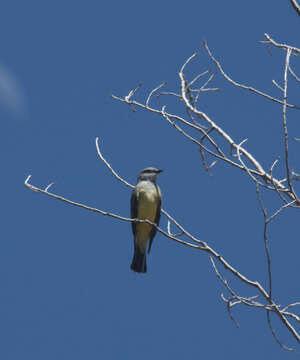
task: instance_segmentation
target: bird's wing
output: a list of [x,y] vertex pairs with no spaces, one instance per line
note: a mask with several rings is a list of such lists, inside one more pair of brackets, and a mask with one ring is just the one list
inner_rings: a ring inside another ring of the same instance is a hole
[[[156,216],[154,222],[157,226],[159,226],[161,211],[161,193],[160,188],[156,185],[155,184],[156,188],[158,197],[158,203],[156,212]],[[150,235],[150,238],[148,252],[149,253],[151,248],[153,239],[157,231],[157,229],[153,227],[152,228]]]
[[[137,207],[138,193],[136,188],[134,188],[131,194],[131,218],[137,218]],[[133,222],[131,222],[133,234],[135,235],[136,233],[136,227],[137,223]]]

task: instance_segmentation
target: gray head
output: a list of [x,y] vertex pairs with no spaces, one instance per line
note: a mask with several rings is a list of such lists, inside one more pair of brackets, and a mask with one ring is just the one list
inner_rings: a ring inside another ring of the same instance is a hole
[[148,167],[144,169],[138,174],[138,181],[147,180],[154,182],[155,182],[158,175],[160,173],[163,171],[153,167]]

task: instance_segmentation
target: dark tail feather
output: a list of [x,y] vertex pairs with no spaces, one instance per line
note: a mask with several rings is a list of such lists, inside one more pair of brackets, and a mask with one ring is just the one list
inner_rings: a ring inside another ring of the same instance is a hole
[[142,253],[137,245],[136,247],[135,245],[133,260],[132,259],[131,269],[136,272],[139,273],[146,273],[147,269],[146,260],[146,253]]

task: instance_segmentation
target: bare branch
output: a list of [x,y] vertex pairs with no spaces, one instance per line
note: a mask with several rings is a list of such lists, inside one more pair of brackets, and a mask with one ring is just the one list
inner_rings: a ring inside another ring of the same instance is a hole
[[130,91],[128,95],[125,97],[126,101],[129,101],[141,87],[142,86],[141,82],[140,85],[139,83],[135,89]]
[[[289,49],[296,53],[300,53],[300,49],[284,44],[282,44],[278,43],[271,38],[266,32],[264,35],[267,40],[267,42],[272,44],[277,47],[287,50]],[[290,107],[292,106],[288,105],[286,106]]]
[[[287,319],[300,320],[299,316],[287,311],[288,306],[283,311],[272,299],[272,284],[271,261],[267,231],[268,224],[286,208],[299,206],[300,202],[291,185],[295,173],[290,173],[288,153],[288,134],[286,114],[287,108],[300,109],[300,107],[287,103],[287,72],[289,71],[297,81],[297,77],[290,68],[290,56],[300,52],[297,48],[277,43],[265,34],[266,39],[265,43],[281,48],[287,52],[284,75],[284,83],[282,88],[275,80],[271,81],[283,94],[283,100],[278,99],[254,88],[238,83],[230,78],[224,71],[219,61],[216,60],[205,42],[204,45],[209,56],[225,79],[233,85],[252,92],[274,102],[281,104],[283,108],[283,124],[285,140],[285,153],[287,178],[282,180],[274,179],[273,170],[279,159],[274,160],[269,172],[266,172],[260,162],[250,153],[242,147],[246,140],[238,144],[214,121],[205,113],[195,107],[200,94],[204,90],[212,90],[205,87],[213,79],[214,74],[198,89],[191,89],[192,85],[200,78],[208,73],[207,71],[198,75],[189,81],[184,74],[185,69],[196,56],[197,52],[187,59],[181,68],[179,74],[181,90],[181,95],[174,92],[167,92],[161,93],[178,97],[183,101],[188,115],[187,119],[167,112],[164,105],[161,110],[150,107],[148,99],[144,105],[132,99],[114,97],[131,106],[136,106],[161,116],[169,122],[173,127],[190,141],[199,146],[202,161],[206,171],[215,164],[215,160],[209,168],[206,161],[204,151],[217,159],[220,159],[246,172],[256,185],[258,199],[264,218],[264,240],[268,271],[269,291],[265,290],[258,281],[252,281],[239,272],[228,263],[204,241],[197,239],[188,232],[164,210],[161,211],[168,217],[167,234],[171,235],[171,221],[177,226],[180,234],[188,237],[190,241],[194,242],[198,245],[198,249],[206,252],[211,255],[213,266],[217,275],[231,295],[229,299],[222,297],[226,302],[230,317],[235,321],[231,312],[232,307],[239,304],[260,308],[266,310],[268,324],[275,339],[283,348],[291,350],[280,342],[276,333],[272,327],[270,317],[271,312],[277,315],[296,340],[300,343],[300,336]],[[227,270],[242,282],[254,287],[265,300],[266,304],[256,301],[255,297],[245,298],[237,295],[218,271],[213,259],[218,260]],[[260,186],[276,192],[284,204],[275,212],[267,218],[267,211],[263,204],[260,193]],[[226,151],[223,150],[224,146],[220,146],[215,139],[219,134],[229,145],[230,151],[234,149],[239,162],[231,161],[235,154],[226,155]],[[189,130],[201,133],[200,141],[182,128],[180,123],[186,125]],[[209,130],[204,129],[196,120],[200,118]],[[209,143],[209,148],[203,144],[206,138]],[[247,163],[251,163],[250,168]]]
[[166,92],[160,92],[160,93],[156,95],[156,97],[160,97],[162,95],[168,95],[180,98],[181,100],[181,95],[173,92],[168,92],[168,91]]
[[56,183],[54,182],[53,182],[49,184],[45,189],[46,192],[48,192],[51,187]]
[[289,71],[296,81],[300,82],[300,79],[291,68],[289,65]]
[[[244,298],[237,295],[235,293],[229,285],[227,281],[223,278],[218,270],[214,261],[212,257],[210,257],[213,267],[217,276],[227,289],[231,296],[229,299],[226,299],[222,293],[221,298],[226,302],[227,306],[227,310],[229,315],[231,319],[238,328],[240,326],[234,317],[231,311],[232,307],[239,304],[243,304],[249,306],[253,306],[262,308],[266,310],[267,314],[267,321],[272,334],[279,345],[285,350],[294,351],[294,349],[288,347],[281,343],[276,333],[271,324],[270,317],[270,312],[276,312],[277,307],[274,303],[271,306],[258,303],[253,300],[259,296],[257,295],[248,298]],[[296,315],[292,313],[284,312],[282,309],[281,313],[285,316],[289,316],[296,320],[296,321],[300,321],[300,318]],[[286,306],[285,310],[288,308]]]
[[105,159],[100,150],[99,142],[99,138],[97,136],[96,141],[96,145],[97,153],[99,157],[105,164],[114,176],[120,181],[127,186],[132,189],[134,188],[134,186],[126,181],[120,176],[117,174],[115,170],[113,170],[113,169],[106,159]]
[[285,316],[291,317],[291,318],[300,323],[300,317],[292,313],[288,312],[283,312],[281,309],[281,313]]
[[284,90],[280,85],[279,86],[275,80],[272,80],[272,82],[280,91],[284,92]]
[[[179,126],[173,121],[171,119],[169,115],[165,110],[165,106],[163,106],[162,111],[161,111],[164,118],[179,132],[187,138],[194,143],[198,145],[208,153],[213,156],[223,160],[224,161],[229,163],[234,166],[238,167],[242,167],[239,165],[227,158],[217,154],[213,152],[202,144],[200,139],[200,142],[188,134]],[[204,130],[199,128],[200,131],[205,134],[205,135],[214,146],[214,142],[208,135]]]
[[[211,74],[211,75],[207,81],[202,85],[200,89],[203,90],[204,90],[209,83],[210,82],[212,81],[215,76],[215,73]],[[217,89],[212,89],[215,90],[219,90]]]
[[281,211],[282,211],[288,207],[289,207],[295,203],[295,200],[285,204],[276,211],[273,215],[266,219],[266,223],[268,223],[274,219],[277,215],[281,213]]
[[296,0],[290,0],[291,3],[295,10],[298,14],[299,16],[300,14],[300,7],[297,2]]
[[243,167],[246,171],[251,179],[257,184],[262,185],[260,186],[264,186],[266,185],[258,181],[258,179],[253,176],[251,172],[251,169],[248,168],[241,158],[241,154],[240,152],[241,146],[249,139],[244,139],[241,143],[237,145],[236,149],[238,158]]
[[295,302],[297,303],[293,303],[288,305],[284,308],[281,310],[284,312],[290,308],[292,307],[299,306],[300,304],[300,302]]
[[264,220],[264,239],[265,251],[267,259],[268,276],[269,284],[269,295],[271,299],[272,297],[272,281],[271,264],[271,260],[269,246],[267,235],[267,224],[268,224],[266,220],[267,218],[267,212],[263,204],[260,193],[259,184],[257,184],[256,187],[257,196],[260,207],[263,214]]
[[164,82],[162,83],[151,91],[146,101],[146,105],[148,108],[150,100],[152,95],[158,90],[167,84],[167,82]]
[[221,89],[219,88],[202,88],[202,87],[198,89],[191,89],[189,90],[193,93],[197,93],[198,95],[203,92],[212,91],[218,91]]
[[[300,203],[292,191],[284,186],[283,182],[276,179],[265,171],[260,163],[248,152],[240,146],[239,151],[254,165],[255,169],[251,169],[234,162],[225,156],[220,156],[219,151],[216,153],[211,151],[201,143],[201,145],[203,150],[215,157],[243,170],[252,174],[254,178],[257,176],[261,178],[266,184],[272,184],[273,186],[266,185],[260,182],[260,185],[277,192],[286,194],[292,201],[296,199],[296,206]],[[206,133],[202,126],[196,123],[192,116],[191,121],[190,122],[177,115],[166,112],[164,108],[161,110],[150,107],[133,100],[128,101],[126,98],[121,98],[113,96],[116,99],[126,103],[130,106],[136,106],[162,116],[178,131],[191,141],[198,145],[199,145],[199,141],[187,133],[174,122],[176,120],[196,131],[200,131],[204,135]],[[231,137],[204,113],[196,109],[189,101],[187,93],[187,82],[183,74],[179,72],[179,76],[181,80],[181,97],[187,107],[188,111],[203,119],[230,144],[230,148],[236,149],[238,145],[233,141]],[[186,61],[182,68],[183,70],[186,66],[196,55],[195,53]],[[212,138],[209,139],[213,146],[214,146]],[[202,162],[203,160],[203,152],[202,154]]]
[[190,56],[183,65],[181,69],[180,70],[181,74],[182,73],[189,62],[198,55],[198,52],[196,52]]
[[291,49],[289,48],[288,48],[286,53],[286,57],[284,75],[284,80],[283,99],[284,103],[283,104],[283,129],[284,133],[285,151],[285,163],[286,167],[287,181],[290,189],[292,190],[291,180],[290,178],[289,161],[288,140],[287,117],[286,119],[287,96],[287,73],[289,65],[289,61],[291,53]]
[[[205,113],[198,110],[191,105],[188,99],[186,94],[186,90],[185,79],[183,73],[179,72],[179,76],[181,80],[181,87],[182,97],[185,102],[186,106],[192,111],[200,117],[201,117],[213,128],[233,147],[236,148],[237,146],[230,136],[214,122],[208,117]],[[240,147],[240,150],[252,163],[256,168],[260,175],[266,172],[263,169],[263,168],[253,156],[244,149]],[[192,125],[189,122],[188,125]]]
[[295,351],[295,349],[294,348],[290,348],[285,345],[280,341],[278,336],[272,326],[270,317],[270,313],[271,312],[267,311],[267,322],[270,330],[275,340],[279,345],[279,346],[285,350],[290,351]]
[[208,70],[204,71],[205,72],[198,74],[192,81],[191,80],[187,86],[190,87],[200,78],[207,74],[209,71]]
[[[205,41],[203,42],[208,54],[212,60],[216,65],[223,76],[227,81],[236,86],[254,93],[262,96],[274,102],[281,104],[283,104],[284,103],[280,100],[275,98],[263,92],[252,87],[241,84],[235,81],[228,76],[224,71],[219,61],[216,60],[212,54],[206,42]],[[300,109],[300,107],[294,105],[288,104],[287,105],[288,107],[296,109]]]
[[196,249],[201,249],[201,246],[195,245],[177,238],[173,235],[169,234],[163,230],[154,223],[148,220],[133,219],[122,216],[109,212],[105,211],[92,207],[73,201],[61,196],[47,191],[37,187],[29,183],[30,178],[31,180],[31,174],[26,179],[24,185],[29,189],[33,191],[38,192],[67,203],[74,206],[83,208],[90,211],[98,213],[105,216],[109,216],[120,220],[129,222],[146,223],[156,228],[158,232],[162,233],[164,236],[184,245],[189,246]]
[[167,225],[167,231],[169,235],[175,236],[175,237],[184,235],[184,233],[185,232],[181,231],[177,233],[172,234],[171,229],[171,222],[168,218]]
[[270,169],[270,171],[271,181],[274,186],[275,190],[280,198],[284,203],[288,203],[288,202],[284,197],[280,191],[278,190],[276,182],[273,181],[273,170],[275,166],[279,161],[279,158],[277,158],[273,163]]
[[[131,222],[147,223],[156,228],[158,232],[171,239],[183,245],[191,247],[195,249],[205,251],[217,260],[237,278],[246,284],[257,289],[268,302],[273,310],[298,342],[300,343],[300,337],[294,328],[280,311],[280,309],[273,302],[271,298],[259,282],[255,281],[252,281],[243,275],[233,267],[219,254],[203,241],[196,238],[185,229],[171,216],[163,209],[160,211],[172,222],[178,227],[182,234],[190,238],[190,239],[198,245],[184,241],[170,234],[170,231],[165,231],[151,222],[147,220],[132,219],[108,212],[79,203],[39,188],[29,183],[31,176],[28,176],[25,182],[25,186],[32,191],[39,192],[72,205],[83,208],[87,210],[99,213],[106,216],[110,216],[119,220]],[[98,155],[116,178],[128,187],[132,188],[132,186],[114,171],[112,167],[105,159],[100,150],[97,137],[96,142],[96,146]]]
[[[300,80],[290,67],[290,56],[300,54],[299,49],[284,44],[280,44],[271,39],[269,35],[265,34],[266,44],[273,45],[286,51],[283,84],[282,88],[275,80],[271,81],[283,94],[282,101],[252,87],[238,83],[230,78],[224,71],[219,61],[215,60],[205,41],[204,45],[210,58],[215,64],[224,78],[233,85],[261,96],[267,99],[282,105],[282,110],[286,179],[280,180],[274,178],[273,171],[279,160],[275,159],[268,173],[258,160],[247,150],[243,146],[247,139],[239,143],[235,142],[231,136],[204,112],[198,109],[199,105],[197,102],[202,91],[218,90],[218,88],[206,88],[216,74],[211,74],[204,84],[195,90],[191,88],[197,81],[209,73],[208,69],[189,80],[185,73],[186,68],[199,53],[195,53],[185,61],[179,72],[181,94],[172,91],[162,92],[155,96],[170,95],[179,98],[187,113],[184,117],[172,114],[166,111],[166,106],[155,108],[149,105],[153,95],[167,83],[164,82],[149,92],[144,103],[139,103],[133,99],[141,85],[130,91],[128,95],[123,98],[112,95],[116,99],[129,105],[132,109],[138,107],[158,115],[164,119],[182,135],[199,148],[203,166],[207,171],[215,165],[217,160],[221,160],[246,172],[256,185],[256,191],[259,205],[264,217],[264,242],[267,261],[268,285],[266,289],[257,281],[251,280],[236,269],[206,242],[197,238],[188,231],[164,209],[160,210],[167,218],[166,230],[147,220],[133,219],[85,205],[68,199],[49,191],[54,183],[49,184],[45,189],[34,186],[30,182],[31,175],[27,177],[25,184],[27,188],[72,205],[123,221],[149,224],[164,236],[183,245],[202,251],[210,255],[211,262],[217,277],[223,284],[230,295],[228,300],[222,293],[221,297],[226,304],[229,315],[233,322],[238,325],[232,314],[232,308],[240,304],[258,308],[266,311],[268,325],[274,337],[281,347],[287,350],[293,351],[281,343],[271,323],[271,313],[275,314],[300,345],[300,335],[288,320],[300,322],[300,317],[292,312],[287,310],[299,304],[295,302],[283,308],[273,301],[272,285],[271,260],[267,230],[268,224],[287,207],[300,207],[300,202],[292,186],[292,180],[300,179],[300,175],[290,170],[289,153],[289,144],[287,120],[287,108],[300,109],[296,106],[287,103],[288,78],[288,71],[298,82]],[[249,297],[243,297],[236,293],[225,278],[219,271],[216,265],[217,261],[238,280],[254,289],[257,295]],[[277,192],[283,205],[268,218],[267,210],[263,203],[261,193],[263,188]],[[96,138],[96,146],[98,157],[102,160],[114,177],[131,189],[135,187],[116,172],[102,154],[98,138]],[[209,155],[213,156],[213,161],[208,166]],[[171,232],[171,226],[175,226],[176,232]],[[221,143],[217,142],[221,137]]]

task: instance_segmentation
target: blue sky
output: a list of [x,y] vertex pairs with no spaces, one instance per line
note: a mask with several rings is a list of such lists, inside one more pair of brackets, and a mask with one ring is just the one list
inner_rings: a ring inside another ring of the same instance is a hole
[[[218,162],[211,177],[203,169],[198,149],[157,116],[140,110],[133,112],[127,106],[112,99],[109,94],[124,96],[139,83],[144,84],[136,98],[142,102],[150,90],[163,81],[168,81],[167,90],[178,91],[178,72],[185,59],[198,49],[204,39],[226,70],[234,79],[276,96],[281,94],[271,83],[272,78],[281,83],[284,60],[282,51],[270,48],[272,56],[260,42],[266,32],[277,41],[299,46],[300,19],[287,1],[216,2],[130,1],[124,2],[11,0],[3,2],[0,17],[1,50],[0,55],[1,192],[2,204],[0,255],[0,356],[4,360],[27,359],[162,359],[271,358],[275,360],[294,356],[281,350],[268,330],[265,313],[261,310],[238,307],[232,311],[240,325],[238,330],[230,319],[220,295],[225,289],[216,277],[206,254],[177,244],[159,234],[155,238],[148,261],[148,273],[144,276],[133,273],[129,268],[133,252],[130,224],[77,208],[27,190],[23,184],[27,175],[32,174],[31,183],[43,187],[55,180],[54,192],[70,199],[129,217],[130,190],[115,179],[97,156],[94,139],[99,136],[104,155],[121,176],[133,184],[139,171],[147,165],[165,169],[158,181],[163,193],[163,207],[193,234],[208,243],[244,274],[266,286],[267,275],[263,239],[263,219],[256,200],[255,187],[244,173]],[[281,107],[231,86],[218,75],[212,85],[222,88],[219,93],[204,93],[200,106],[238,142],[248,137],[247,147],[268,169],[283,149]],[[274,296],[283,305],[300,300],[298,275],[299,233],[297,210],[287,209],[270,227]],[[213,67],[202,49],[186,73],[191,76]],[[184,110],[176,101],[164,97],[152,104],[183,114]],[[288,115],[291,136],[299,137],[298,112],[290,111]],[[255,295],[252,290],[241,285],[220,267],[218,268],[243,296]],[[295,346],[289,335],[274,318],[274,326],[285,345]],[[273,194],[264,194],[270,212],[281,205]],[[291,163],[297,171],[299,144],[291,143]],[[299,88],[291,79],[290,102],[299,104]],[[299,60],[295,58],[291,66],[300,74]],[[276,175],[281,177],[282,161]],[[162,228],[167,220],[162,217]]]

